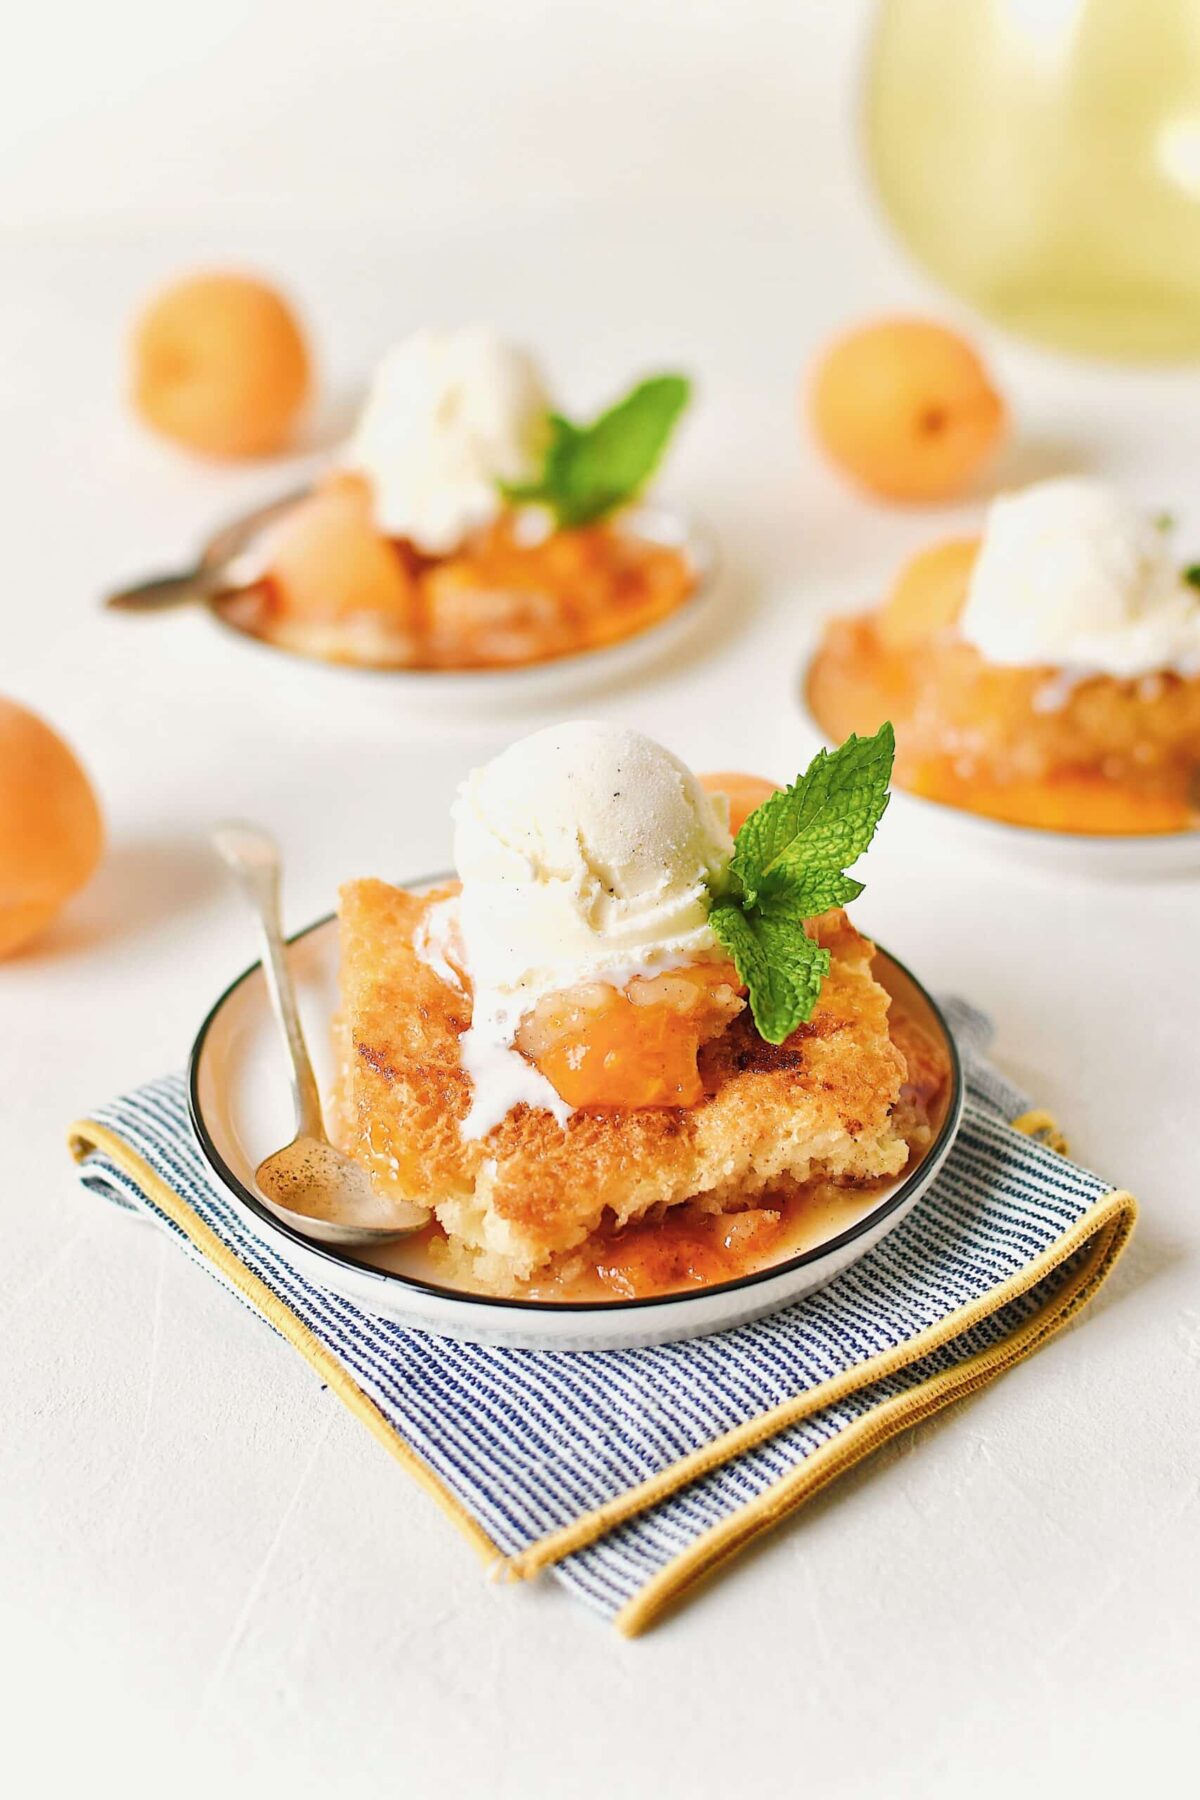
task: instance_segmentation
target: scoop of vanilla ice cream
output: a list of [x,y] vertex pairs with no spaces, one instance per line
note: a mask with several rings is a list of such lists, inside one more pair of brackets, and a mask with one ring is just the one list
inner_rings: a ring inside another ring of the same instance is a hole
[[721,808],[679,759],[640,732],[605,724],[578,722],[538,731],[468,777],[455,804],[455,860],[462,883],[460,930],[473,982],[520,993],[656,957],[680,957],[715,945],[708,923],[710,887],[730,861],[732,843]]
[[1171,553],[1167,532],[1108,483],[1088,478],[1059,478],[996,498],[989,510],[960,625],[961,633],[993,664],[1045,666],[1130,678],[1158,670],[1200,668],[1200,598],[1184,579]]
[[520,1098],[564,1118],[569,1111],[548,1081],[511,1047],[521,1019],[547,993],[597,979],[622,987],[631,977],[722,954],[708,923],[712,886],[728,865],[733,850],[725,804],[708,795],[682,761],[640,732],[599,723],[576,722],[536,732],[467,777],[455,804],[455,859],[463,889],[429,924],[422,952],[430,962],[463,966],[474,993],[472,1025],[461,1041],[462,1063],[472,1078],[475,1098],[463,1132],[482,1136]]
[[427,554],[444,555],[457,548],[469,532],[493,521],[503,503],[496,483],[527,481],[538,472],[551,404],[535,365],[527,355],[482,327],[448,332],[420,330],[391,350],[381,363],[356,428],[340,457],[343,465],[366,476],[373,490],[375,522],[385,535],[406,538]]

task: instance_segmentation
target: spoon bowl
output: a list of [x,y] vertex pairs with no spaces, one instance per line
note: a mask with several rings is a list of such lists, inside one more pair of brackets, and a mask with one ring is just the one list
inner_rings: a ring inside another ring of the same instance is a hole
[[[346,1247],[368,1248],[409,1234],[395,1224],[395,1206],[382,1200],[363,1169],[324,1140],[301,1135],[263,1161],[255,1171],[256,1186],[277,1217],[315,1241]],[[420,1229],[428,1220],[414,1211],[415,1224],[409,1229]]]

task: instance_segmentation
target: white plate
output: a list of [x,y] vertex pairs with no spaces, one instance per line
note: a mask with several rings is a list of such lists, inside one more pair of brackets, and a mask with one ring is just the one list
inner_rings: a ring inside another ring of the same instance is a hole
[[[446,1287],[433,1278],[422,1246],[400,1241],[363,1258],[309,1241],[274,1219],[256,1192],[253,1172],[263,1158],[290,1138],[293,1128],[290,1093],[259,963],[246,970],[221,996],[202,1025],[193,1048],[188,1071],[189,1108],[200,1145],[217,1181],[254,1231],[308,1278],[385,1317],[447,1337],[513,1346],[594,1349],[642,1345],[702,1335],[765,1315],[821,1287],[869,1250],[902,1220],[934,1178],[954,1140],[964,1103],[961,1070],[953,1040],[932,1000],[901,965],[881,951],[875,968],[885,983],[946,1043],[953,1076],[937,1138],[917,1167],[883,1191],[846,1199],[846,1213],[817,1233],[816,1242],[778,1265],[723,1285],[650,1298],[587,1304],[495,1298]],[[292,939],[289,951],[307,1036],[322,1092],[329,1092],[333,1074],[330,1024],[337,1005],[337,921],[326,917]]]
[[[318,683],[327,694],[331,681],[365,698],[393,700],[406,706],[414,702],[450,709],[474,705],[490,708],[520,705],[620,680],[658,660],[679,645],[713,609],[717,560],[715,546],[709,535],[677,513],[658,506],[642,506],[621,515],[624,526],[649,540],[681,550],[692,565],[696,580],[692,593],[669,615],[629,637],[600,648],[578,651],[541,662],[504,668],[469,670],[432,670],[376,667],[328,661],[281,646],[243,630],[212,606],[208,614],[237,655],[290,663],[295,679]],[[214,537],[201,560],[221,559],[242,546],[244,529],[281,510],[281,501]]]
[[[1200,870],[1200,829],[1142,835],[1071,832],[1015,824],[911,793],[895,785],[891,804],[897,815],[907,812],[946,839],[952,837],[965,847],[1003,858],[1017,857],[1026,864],[1066,873],[1133,879],[1186,874]],[[800,702],[803,715],[821,743],[834,747],[807,703],[808,671],[812,656],[805,656],[800,684]]]

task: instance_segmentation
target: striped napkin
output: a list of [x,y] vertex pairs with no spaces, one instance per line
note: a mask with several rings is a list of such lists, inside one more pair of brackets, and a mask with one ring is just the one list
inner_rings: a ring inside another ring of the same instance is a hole
[[962,1131],[937,1181],[899,1227],[827,1287],[766,1319],[709,1338],[652,1348],[581,1353],[473,1347],[406,1330],[309,1281],[263,1241],[212,1184],[187,1118],[183,1077],[169,1076],[103,1108],[73,1129],[71,1141],[85,1187],[151,1218],[295,1346],[329,1387],[434,1497],[499,1578],[521,1581],[545,1569],[627,1635],[637,1634],[717,1564],[892,1436],[1001,1374],[1059,1330],[1106,1278],[1134,1226],[1133,1197],[1065,1159],[1053,1126],[984,1059],[989,1023],[973,1009],[952,1000],[945,1009],[963,1052],[968,1094]]

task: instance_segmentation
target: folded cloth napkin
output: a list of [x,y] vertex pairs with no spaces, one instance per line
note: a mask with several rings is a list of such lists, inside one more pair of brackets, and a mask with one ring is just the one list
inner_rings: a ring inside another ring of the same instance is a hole
[[72,1130],[72,1145],[87,1188],[150,1216],[296,1347],[330,1388],[439,1502],[499,1576],[519,1580],[546,1569],[629,1636],[638,1633],[699,1578],[897,1432],[981,1387],[1045,1342],[1097,1290],[1128,1239],[1137,1211],[1132,1197],[1065,1159],[1053,1126],[982,1057],[991,1028],[981,1014],[953,1000],[945,1008],[963,1053],[968,1093],[961,1133],[938,1179],[900,1226],[826,1288],[762,1321],[704,1339],[636,1350],[561,1352],[466,1346],[400,1327],[305,1279],[261,1239],[213,1185],[189,1124],[181,1076],[167,1077],[103,1108]]

